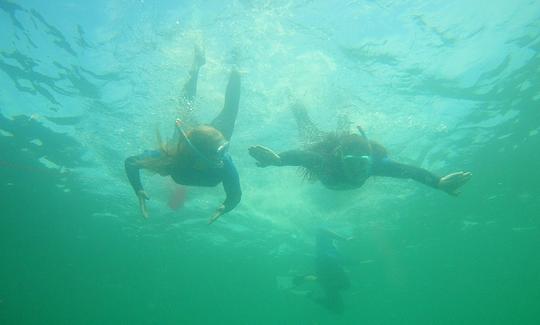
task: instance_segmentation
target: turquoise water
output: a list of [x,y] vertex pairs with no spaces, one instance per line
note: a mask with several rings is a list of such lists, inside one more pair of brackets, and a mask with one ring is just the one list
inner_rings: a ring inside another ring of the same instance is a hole
[[[197,1],[20,1],[0,1],[0,312],[1,324],[540,324],[540,170],[540,3],[536,1]],[[222,188],[188,188],[186,206],[174,212],[166,205],[172,181],[145,173],[143,180],[151,199],[148,203],[150,218],[144,221],[123,169],[124,158],[156,146],[156,127],[167,135],[181,110],[179,98],[191,64],[195,44],[205,47],[207,63],[200,71],[198,95],[192,111],[201,122],[211,120],[222,106],[228,71],[236,64],[243,75],[240,111],[230,151],[239,170],[244,195],[240,206],[209,227],[205,223],[223,197]],[[439,175],[468,169],[475,175],[457,199],[410,181],[376,177],[356,191],[336,192],[302,180],[295,168],[256,168],[246,148],[259,143],[282,151],[301,145],[289,106],[300,100],[321,129],[333,131],[343,115],[385,145],[394,159],[429,169]],[[297,291],[282,285],[281,280],[314,272],[314,230],[322,225],[353,240],[337,243],[352,287],[343,293],[344,313],[333,313],[314,301],[308,292],[319,290],[311,283]]]

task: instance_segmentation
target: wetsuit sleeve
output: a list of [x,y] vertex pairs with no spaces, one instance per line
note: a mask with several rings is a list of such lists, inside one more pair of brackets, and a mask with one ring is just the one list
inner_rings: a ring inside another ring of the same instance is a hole
[[312,168],[320,165],[322,161],[322,156],[314,152],[301,150],[292,150],[279,153],[281,160],[281,166],[301,166],[307,168]]
[[397,178],[409,178],[431,187],[438,188],[440,177],[437,176],[426,170],[425,169],[396,162],[387,158],[384,158],[375,162],[372,173],[375,176],[383,176]]
[[226,194],[226,198],[223,204],[225,208],[224,213],[228,212],[235,208],[239,204],[242,195],[239,178],[239,175],[230,156],[227,155],[224,160],[224,167],[223,186]]
[[128,157],[125,161],[125,168],[126,174],[130,183],[136,194],[143,189],[143,187],[140,178],[140,171],[141,167],[140,162],[148,158],[157,158],[162,154],[158,151],[146,151],[140,155]]

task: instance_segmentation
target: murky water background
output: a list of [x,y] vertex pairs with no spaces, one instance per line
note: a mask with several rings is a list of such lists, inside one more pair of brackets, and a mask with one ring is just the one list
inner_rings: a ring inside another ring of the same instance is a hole
[[[0,322],[6,324],[537,324],[540,320],[540,218],[540,149],[540,3],[533,1],[223,1],[219,2],[137,1],[49,2],[0,0]],[[151,218],[143,221],[123,169],[124,158],[156,146],[155,129],[168,134],[180,109],[179,94],[188,72],[196,43],[205,47],[207,62],[201,71],[194,115],[201,121],[208,121],[221,109],[228,72],[235,63],[242,73],[242,98],[231,151],[240,174],[244,195],[241,205],[210,227],[205,222],[223,196],[222,189],[189,188],[185,208],[171,212],[166,203],[172,185],[169,180],[145,174],[143,180],[152,199],[149,203]],[[471,170],[475,176],[457,199],[410,181],[375,178],[356,191],[334,192],[302,180],[295,168],[258,169],[246,149],[257,142],[281,151],[301,145],[289,106],[297,100],[305,103],[314,121],[324,130],[334,130],[341,116],[363,126],[370,137],[384,143],[393,158],[443,174],[458,170]],[[323,226],[355,239],[339,245],[352,286],[343,294],[345,312],[335,315],[301,294],[282,288],[278,279],[313,272],[315,228]]]

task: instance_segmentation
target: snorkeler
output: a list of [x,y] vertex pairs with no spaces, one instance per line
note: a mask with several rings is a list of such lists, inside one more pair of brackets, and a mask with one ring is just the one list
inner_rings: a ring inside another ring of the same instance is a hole
[[[173,144],[167,146],[160,144],[161,148],[157,150],[146,151],[139,155],[130,157],[125,160],[125,168],[127,176],[139,200],[140,209],[144,217],[148,217],[145,201],[150,199],[143,188],[140,178],[140,169],[147,169],[155,172],[163,176],[170,176],[178,184],[193,186],[212,187],[222,183],[226,194],[226,198],[209,220],[209,225],[221,216],[235,208],[241,199],[241,191],[238,173],[228,152],[229,141],[232,135],[239,106],[240,92],[240,74],[234,68],[230,74],[225,96],[224,107],[215,119],[208,125],[199,125],[185,130],[186,123],[179,119],[176,120],[175,140]],[[198,74],[200,68],[205,62],[204,53],[196,48],[194,61],[189,78],[184,88],[184,98],[189,101],[195,99]]]
[[317,231],[316,240],[316,258],[315,263],[317,280],[324,293],[323,297],[314,297],[313,299],[331,311],[338,313],[343,312],[344,306],[343,300],[340,292],[350,287],[350,280],[343,266],[343,260],[335,245],[335,240],[349,240],[349,238],[345,238],[327,229],[322,228]]
[[[305,295],[330,311],[336,313],[342,313],[344,310],[344,303],[341,292],[350,288],[350,279],[344,267],[344,261],[335,244],[336,240],[346,241],[352,238],[345,238],[325,228],[319,228],[316,233],[315,240],[315,270],[314,274],[296,276],[292,279],[290,289],[291,293],[295,293]],[[310,288],[309,282],[317,283],[320,288],[320,290]],[[298,291],[302,288],[306,288],[308,291]],[[279,280],[283,281],[284,277]]]
[[335,190],[344,190],[360,188],[370,176],[384,176],[398,178],[409,178],[452,195],[458,195],[460,187],[470,180],[473,175],[469,172],[455,172],[442,177],[438,177],[425,169],[396,162],[388,158],[386,149],[378,143],[368,139],[361,127],[357,126],[357,132],[327,133],[318,130],[315,125],[310,119],[305,108],[300,105],[293,105],[292,109],[301,134],[306,137],[310,137],[312,141],[303,149],[285,151],[278,154],[270,149],[260,145],[249,147],[249,154],[257,160],[257,166],[261,167],[274,166],[297,166],[305,168],[305,176],[310,180],[320,180],[325,187]]

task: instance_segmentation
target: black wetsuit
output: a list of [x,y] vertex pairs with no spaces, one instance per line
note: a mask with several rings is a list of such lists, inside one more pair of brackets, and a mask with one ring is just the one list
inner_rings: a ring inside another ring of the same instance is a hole
[[[225,154],[222,167],[200,170],[191,167],[173,166],[169,171],[171,177],[176,183],[189,186],[213,187],[223,182],[223,187],[227,197],[223,203],[225,207],[225,212],[232,210],[240,202],[242,193],[240,188],[239,175],[229,154]],[[143,189],[140,177],[140,166],[139,162],[149,158],[159,158],[162,154],[158,151],[145,151],[143,154],[130,157],[125,161],[125,168],[127,176],[136,194]]]
[[[235,208],[240,201],[242,193],[241,191],[238,173],[229,154],[224,154],[223,166],[216,168],[208,168],[203,170],[197,169],[192,166],[187,166],[181,165],[171,166],[168,173],[176,183],[184,185],[193,186],[212,187],[222,183],[227,197],[223,203],[225,207],[224,213]],[[241,81],[239,73],[234,69],[230,75],[225,96],[225,102],[223,108],[220,112],[210,124],[211,126],[220,131],[227,141],[231,140],[239,107]],[[137,193],[143,189],[140,178],[141,161],[145,159],[154,158],[158,158],[163,154],[159,151],[149,150],[139,155],[130,157],[125,160],[125,167],[126,173],[131,185],[135,191]],[[184,96],[187,100],[192,100],[195,95],[197,80],[198,68],[190,73],[190,78],[185,87],[186,94]]]

